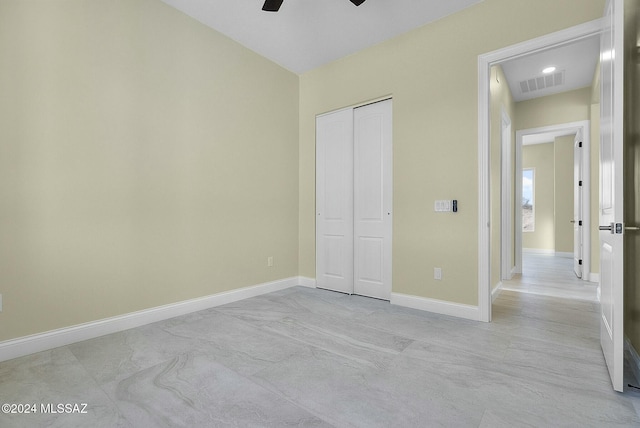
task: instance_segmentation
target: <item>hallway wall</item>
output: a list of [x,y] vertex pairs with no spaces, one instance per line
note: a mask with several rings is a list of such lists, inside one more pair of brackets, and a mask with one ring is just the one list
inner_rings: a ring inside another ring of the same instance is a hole
[[[515,104],[506,78],[500,65],[492,67],[491,74],[490,90],[491,94],[490,101],[490,118],[491,122],[490,129],[490,138],[491,152],[490,156],[491,166],[490,190],[491,196],[491,224],[502,225],[501,207],[502,155],[502,116],[503,110],[512,122],[511,131],[511,154],[510,161],[512,174],[515,170],[515,129],[513,125],[514,109]],[[501,227],[492,227],[491,232],[491,287],[495,289],[501,283]],[[515,252],[515,235],[513,235],[512,247]],[[516,258],[512,251],[512,264]],[[511,185],[514,193],[516,185]]]
[[522,233],[522,246],[524,250],[533,250],[551,252],[555,251],[555,171],[554,142],[526,145],[522,149],[522,169],[534,169],[534,231]]
[[574,226],[572,222],[574,214],[574,145],[575,135],[557,137],[553,143],[554,151],[554,247],[556,252],[563,253],[573,253],[574,249]]

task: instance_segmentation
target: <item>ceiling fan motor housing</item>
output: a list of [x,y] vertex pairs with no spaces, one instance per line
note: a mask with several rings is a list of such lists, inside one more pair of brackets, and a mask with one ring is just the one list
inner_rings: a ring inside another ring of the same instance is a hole
[[[263,11],[276,12],[279,10],[283,2],[283,0],[266,0],[262,8]],[[364,3],[365,0],[350,0],[354,5],[359,6],[363,3]]]

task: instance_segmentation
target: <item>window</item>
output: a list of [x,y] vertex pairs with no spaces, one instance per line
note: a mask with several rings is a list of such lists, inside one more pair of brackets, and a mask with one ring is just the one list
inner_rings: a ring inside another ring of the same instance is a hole
[[535,228],[535,221],[534,198],[535,193],[534,190],[534,177],[535,179],[534,169],[522,169],[522,218],[523,232],[534,232]]

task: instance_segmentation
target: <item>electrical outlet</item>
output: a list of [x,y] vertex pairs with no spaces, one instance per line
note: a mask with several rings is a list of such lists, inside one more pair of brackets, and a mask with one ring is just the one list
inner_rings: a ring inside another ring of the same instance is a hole
[[267,266],[269,267],[273,267],[273,256],[269,256],[267,259]]
[[437,280],[442,280],[442,269],[437,267],[435,268],[434,269],[434,279]]

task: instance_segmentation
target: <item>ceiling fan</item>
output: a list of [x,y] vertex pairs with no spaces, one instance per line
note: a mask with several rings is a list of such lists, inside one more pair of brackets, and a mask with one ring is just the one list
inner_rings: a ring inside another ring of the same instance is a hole
[[[283,0],[266,0],[264,3],[262,10],[265,11],[273,12],[277,12],[281,6],[283,2]],[[364,3],[365,0],[350,0],[354,5],[359,6],[363,3]]]

